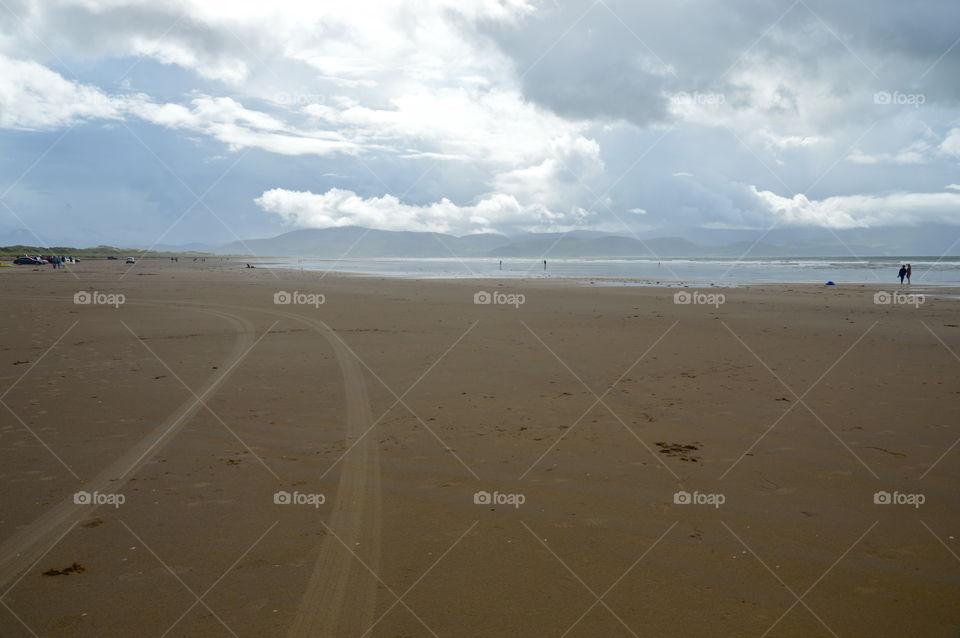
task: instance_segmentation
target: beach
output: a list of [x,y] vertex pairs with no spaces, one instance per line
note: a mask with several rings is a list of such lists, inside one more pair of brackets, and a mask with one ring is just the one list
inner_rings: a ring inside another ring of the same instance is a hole
[[0,636],[342,636],[956,636],[960,628],[960,512],[956,507],[960,473],[960,320],[955,288],[929,295],[892,284],[774,284],[722,287],[609,286],[562,279],[417,280],[245,267],[236,261],[145,260],[135,264],[89,259],[64,269],[0,268],[5,315],[0,372],[3,494],[0,518]]

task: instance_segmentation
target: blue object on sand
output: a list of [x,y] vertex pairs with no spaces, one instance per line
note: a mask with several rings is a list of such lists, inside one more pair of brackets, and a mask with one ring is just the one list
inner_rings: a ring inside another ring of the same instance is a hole
[[833,286],[836,285],[835,282],[831,281],[827,281],[825,285],[829,286]]

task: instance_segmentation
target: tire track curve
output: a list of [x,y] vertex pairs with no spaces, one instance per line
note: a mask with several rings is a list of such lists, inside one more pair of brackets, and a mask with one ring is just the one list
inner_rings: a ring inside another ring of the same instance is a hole
[[[357,443],[341,460],[340,477],[328,524],[333,533],[328,532],[324,537],[308,584],[303,594],[288,636],[294,638],[361,635],[373,625],[378,582],[375,576],[379,568],[381,546],[382,514],[379,450],[374,438],[365,435],[373,421],[363,370],[353,352],[326,324],[297,314],[271,310],[270,313],[298,321],[312,327],[324,336],[332,348],[342,371],[346,402],[346,442],[348,446]],[[363,564],[352,554],[351,549],[363,557]]]
[[[202,405],[232,374],[238,363],[255,343],[253,323],[243,317],[221,311],[194,307],[190,309],[227,320],[235,330],[236,340],[231,350],[213,375],[166,419],[102,471],[79,487],[79,491],[93,492],[120,491],[132,475],[160,452],[183,427]],[[79,521],[90,516],[97,506],[79,506],[73,502],[72,494],[0,544],[0,589],[4,588],[31,567]],[[163,305],[147,302],[135,302],[139,305]]]

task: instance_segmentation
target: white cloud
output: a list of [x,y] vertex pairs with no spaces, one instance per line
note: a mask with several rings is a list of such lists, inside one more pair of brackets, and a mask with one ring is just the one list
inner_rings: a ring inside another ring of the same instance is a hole
[[106,95],[95,88],[67,80],[57,73],[33,61],[14,60],[0,54],[0,128],[27,130],[47,130],[71,125],[85,119],[120,119],[125,107],[125,100]]
[[147,121],[169,128],[203,133],[228,145],[233,150],[255,147],[275,153],[287,155],[300,155],[309,154],[324,155],[337,152],[355,153],[362,147],[335,132],[319,130],[300,130],[289,126],[266,114],[247,109],[231,98],[214,98],[205,96],[193,99],[190,108],[179,105],[142,102],[131,105],[130,112]]
[[196,73],[199,77],[246,89],[257,74],[284,75],[271,68],[277,60],[302,62],[315,68],[333,82],[348,86],[375,86],[381,79],[393,82],[412,76],[443,76],[457,68],[460,75],[471,75],[486,62],[477,45],[462,37],[463,26],[483,21],[510,25],[534,11],[534,4],[526,0],[481,0],[463,3],[457,0],[397,0],[386,4],[379,0],[352,0],[348,2],[306,2],[302,0],[186,0],[164,3],[151,0],[26,0],[17,14],[23,21],[22,28],[0,29],[9,32],[8,52],[38,47],[34,34],[59,35],[57,44],[85,56],[143,56]]
[[879,164],[886,163],[900,165],[909,165],[927,163],[931,158],[932,147],[928,142],[920,140],[895,153],[887,153],[867,154],[858,149],[851,152],[847,159],[852,162],[860,164]]
[[952,128],[949,132],[941,144],[938,149],[942,154],[956,159],[960,159],[960,128]]
[[763,139],[766,147],[772,150],[777,150],[781,151],[786,150],[811,147],[822,143],[827,140],[822,137],[814,135],[787,135],[779,134],[769,130],[764,129],[759,132],[760,139]]
[[392,195],[364,198],[351,191],[334,188],[320,195],[307,191],[293,191],[277,188],[265,192],[254,201],[263,210],[280,216],[287,224],[303,228],[317,228],[354,225],[387,230],[412,230],[464,234],[510,228],[526,230],[565,229],[580,223],[585,213],[576,209],[567,214],[556,213],[538,204],[523,205],[513,196],[500,193],[488,195],[473,205],[460,206],[445,198],[437,202],[420,206],[405,204]]
[[960,224],[960,193],[919,193],[903,192],[881,195],[863,194],[831,197],[820,200],[811,200],[801,193],[787,199],[769,191],[760,191],[752,185],[751,190],[767,213],[777,218],[782,225],[817,226],[838,229],[864,227],[913,225],[927,223]]
[[592,202],[597,196],[583,186],[605,169],[599,145],[592,139],[566,134],[550,141],[546,158],[536,164],[499,173],[493,177],[493,189],[497,192],[506,192],[520,197],[523,201],[534,202],[550,207],[561,207],[583,194]]
[[314,154],[323,155],[338,152],[356,153],[361,146],[334,132],[322,130],[300,130],[285,124],[268,114],[248,109],[233,99],[204,96],[193,99],[188,106],[168,103],[160,104],[153,102],[144,94],[109,95],[94,87],[69,80],[35,62],[16,60],[0,55],[0,128],[41,131],[56,129],[86,120],[121,120],[132,116],[170,129],[202,133],[226,144],[233,150],[256,147],[275,153],[290,155]]
[[526,166],[557,154],[557,137],[576,137],[585,126],[581,124],[567,122],[524,101],[517,91],[468,87],[461,87],[407,93],[391,98],[389,107],[372,108],[349,102],[342,106],[315,104],[303,108],[319,125],[337,129],[357,143],[371,143],[408,146],[415,145],[425,152],[439,153],[452,158],[465,158],[503,167]]
[[[69,36],[70,25],[56,20],[69,10],[83,38],[65,37],[63,45],[83,54],[109,56],[140,55],[188,69],[202,78],[220,80],[229,86],[199,89],[187,104],[161,103],[142,94],[129,99],[73,83],[33,62],[29,63],[66,88],[35,99],[17,97],[18,106],[2,109],[8,126],[50,129],[84,119],[136,117],[175,131],[200,133],[224,143],[232,150],[254,147],[285,155],[369,152],[381,159],[469,162],[484,190],[513,194],[523,202],[555,205],[572,191],[564,166],[586,180],[604,170],[597,143],[583,135],[588,124],[566,120],[524,99],[516,83],[512,61],[490,41],[471,32],[479,22],[513,25],[536,9],[528,0],[438,0],[426,3],[402,0],[385,6],[376,0],[336,3],[188,1],[176,9],[144,0],[63,0],[53,9],[25,13],[26,26],[35,31],[59,29]],[[100,109],[77,108],[74,93],[88,92]],[[254,97],[275,106],[269,114],[248,108]],[[49,114],[36,105],[50,104]]]

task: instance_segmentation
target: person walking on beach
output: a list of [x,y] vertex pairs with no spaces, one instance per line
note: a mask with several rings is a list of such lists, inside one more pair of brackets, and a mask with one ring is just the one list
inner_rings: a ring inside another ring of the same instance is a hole
[[912,271],[912,267],[910,263],[906,264],[906,270],[905,277],[906,275],[907,284],[908,284],[912,283],[910,282]]
[[906,266],[905,265],[901,265],[901,267],[898,273],[899,280],[902,285],[907,272]]

